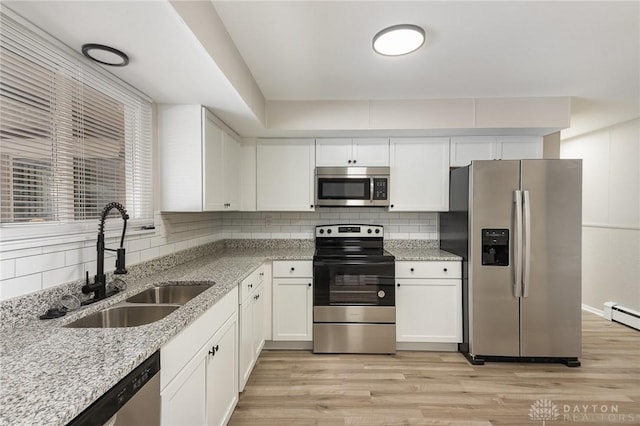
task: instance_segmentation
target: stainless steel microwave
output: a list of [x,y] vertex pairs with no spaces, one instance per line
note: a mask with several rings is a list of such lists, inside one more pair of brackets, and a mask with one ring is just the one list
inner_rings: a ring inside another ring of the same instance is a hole
[[390,167],[316,167],[315,175],[316,206],[389,206],[390,174]]

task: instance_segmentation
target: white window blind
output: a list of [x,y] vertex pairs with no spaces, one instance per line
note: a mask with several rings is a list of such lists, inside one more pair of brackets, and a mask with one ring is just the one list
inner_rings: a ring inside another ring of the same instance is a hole
[[147,225],[153,223],[151,152],[151,103],[147,98],[94,66],[78,54],[5,10],[1,13],[0,92],[0,223],[3,239],[47,236],[94,230],[103,207],[110,202],[117,201],[124,205],[131,219],[130,226]]

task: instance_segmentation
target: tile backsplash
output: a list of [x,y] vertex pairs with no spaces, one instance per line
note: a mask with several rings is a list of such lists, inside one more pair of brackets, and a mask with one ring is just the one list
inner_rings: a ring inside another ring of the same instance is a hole
[[438,240],[437,213],[421,213],[389,212],[383,208],[323,208],[313,212],[226,212],[223,216],[223,233],[225,239],[270,239],[312,239],[314,235],[314,229],[316,225],[321,225],[342,223],[351,224],[358,223],[384,225],[385,229],[385,239],[392,239]]
[[[342,223],[365,223],[385,225],[385,239],[438,240],[437,213],[403,213],[389,212],[382,208],[324,208],[314,212],[223,212],[201,213],[155,213],[155,231],[138,235],[126,235],[125,242],[127,265],[132,265],[223,239],[313,239],[315,225]],[[92,237],[81,241],[51,242],[42,246],[16,249],[2,248],[0,252],[0,301],[9,299],[83,278],[87,270],[92,278],[96,269],[96,239]],[[105,252],[105,272],[114,270],[115,259],[111,252]],[[120,236],[114,235],[106,238],[106,247],[117,247]]]

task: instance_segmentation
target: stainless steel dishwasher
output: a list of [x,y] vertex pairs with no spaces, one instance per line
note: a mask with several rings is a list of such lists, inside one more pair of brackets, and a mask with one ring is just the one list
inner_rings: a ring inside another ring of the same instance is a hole
[[160,355],[158,351],[144,361],[123,379],[68,424],[68,426],[137,426],[141,425],[150,426],[160,425]]

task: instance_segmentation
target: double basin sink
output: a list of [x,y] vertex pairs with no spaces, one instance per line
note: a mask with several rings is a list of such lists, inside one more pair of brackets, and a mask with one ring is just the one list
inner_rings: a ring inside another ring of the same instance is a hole
[[182,285],[171,284],[150,288],[128,298],[122,303],[86,316],[70,323],[65,326],[71,328],[106,328],[131,327],[149,324],[165,317],[212,286],[212,284]]

